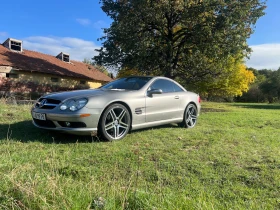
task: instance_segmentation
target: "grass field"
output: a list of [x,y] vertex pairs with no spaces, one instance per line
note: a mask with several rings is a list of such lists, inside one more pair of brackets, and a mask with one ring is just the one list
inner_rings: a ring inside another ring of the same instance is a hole
[[15,106],[0,103],[0,209],[149,209],[153,210],[162,209],[280,209],[280,106],[263,104],[237,104],[203,103],[203,108],[197,126],[189,130],[172,125],[133,132],[121,141],[111,142],[101,141],[97,138],[73,136],[45,131],[34,128],[31,121],[28,105]]

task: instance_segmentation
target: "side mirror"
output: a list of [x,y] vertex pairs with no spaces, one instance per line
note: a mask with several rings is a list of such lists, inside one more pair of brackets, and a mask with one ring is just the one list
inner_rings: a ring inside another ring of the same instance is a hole
[[152,89],[147,92],[149,96],[152,96],[154,94],[161,94],[164,92],[160,89]]

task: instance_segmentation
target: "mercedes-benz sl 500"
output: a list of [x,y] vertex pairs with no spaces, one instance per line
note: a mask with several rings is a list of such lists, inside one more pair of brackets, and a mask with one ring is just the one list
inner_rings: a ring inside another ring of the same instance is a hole
[[62,92],[48,94],[40,97],[31,110],[34,125],[39,128],[59,131],[72,134],[91,135],[99,135],[108,140],[118,140],[124,138],[129,131],[139,129],[171,123],[177,123],[181,126],[188,128],[192,128],[196,125],[200,110],[200,98],[198,94],[188,91],[178,83],[165,77],[131,76],[113,81],[97,89],[92,89]]

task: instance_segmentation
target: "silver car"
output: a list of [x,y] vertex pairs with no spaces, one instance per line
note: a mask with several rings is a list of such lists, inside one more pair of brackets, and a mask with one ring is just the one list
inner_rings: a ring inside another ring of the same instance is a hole
[[42,96],[35,104],[32,108],[31,112],[34,125],[39,128],[59,131],[73,134],[90,135],[95,136],[97,134],[108,140],[118,140],[123,138],[131,130],[139,129],[171,123],[177,123],[181,126],[188,128],[192,128],[196,125],[198,116],[200,111],[200,98],[198,94],[185,90],[181,85],[174,81],[164,77],[133,76],[122,78],[109,83],[97,89],[91,89],[54,93]]

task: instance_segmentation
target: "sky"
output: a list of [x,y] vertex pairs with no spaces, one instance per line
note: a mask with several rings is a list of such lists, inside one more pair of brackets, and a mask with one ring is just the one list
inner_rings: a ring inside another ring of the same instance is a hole
[[[111,21],[102,10],[98,0],[58,0],[39,1],[31,0],[14,0],[12,1],[5,1],[1,2],[0,23],[0,43],[2,43],[8,38],[14,38],[23,41],[23,48],[48,54],[55,56],[61,52],[70,53],[70,60],[78,60],[82,61],[85,58],[91,58],[98,53],[94,49],[99,49],[102,45],[102,41],[97,40],[104,35],[102,28],[109,28]],[[278,12],[280,8],[280,0],[268,0],[267,3],[266,15],[260,18],[256,25],[254,34],[248,39],[248,43],[253,51],[249,60],[246,60],[246,66],[258,69],[270,69],[277,70],[280,66],[280,13]]]

